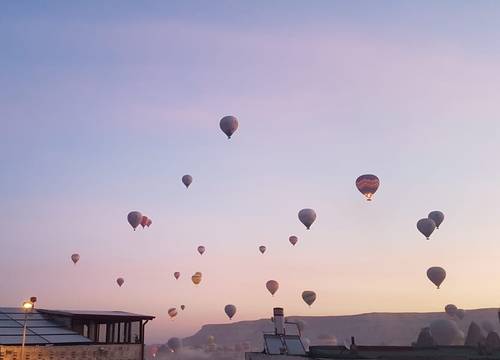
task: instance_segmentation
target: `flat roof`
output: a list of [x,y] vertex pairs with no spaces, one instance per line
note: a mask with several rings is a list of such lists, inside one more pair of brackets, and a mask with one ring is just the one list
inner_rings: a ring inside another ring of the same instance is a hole
[[74,319],[87,320],[104,321],[113,322],[130,321],[151,320],[155,318],[154,316],[138,314],[120,311],[92,311],[70,310],[57,310],[37,309],[39,313],[55,316],[69,317]]
[[21,345],[25,316],[27,317],[26,344],[31,345],[46,345],[69,344],[85,344],[92,343],[91,340],[55,322],[35,309],[30,310],[26,314],[23,308],[0,308],[0,345]]

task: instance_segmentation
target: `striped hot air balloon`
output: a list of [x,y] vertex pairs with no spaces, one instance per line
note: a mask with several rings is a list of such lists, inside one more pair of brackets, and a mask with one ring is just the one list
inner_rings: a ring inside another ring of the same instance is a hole
[[365,196],[367,201],[371,201],[374,194],[378,189],[380,184],[380,180],[377,176],[370,174],[360,175],[356,180],[356,186],[359,191]]

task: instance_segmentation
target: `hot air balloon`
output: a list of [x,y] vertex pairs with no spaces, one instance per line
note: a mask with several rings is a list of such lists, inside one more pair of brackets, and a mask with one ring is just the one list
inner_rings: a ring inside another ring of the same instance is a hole
[[313,224],[316,218],[316,214],[314,210],[312,209],[303,209],[299,211],[298,216],[299,219],[306,227],[309,231],[311,225]]
[[146,224],[148,228],[149,227],[152,225],[152,221],[149,217]]
[[120,288],[123,284],[124,282],[124,279],[120,277],[116,279],[116,281]]
[[141,221],[140,225],[141,225],[144,230],[145,227],[145,225],[146,227],[149,219],[147,216],[143,215]]
[[226,314],[229,318],[230,319],[232,319],[235,314],[237,309],[236,309],[235,305],[229,304],[224,307],[224,310]]
[[180,307],[182,311],[185,310],[185,305],[181,305]]
[[445,311],[448,315],[452,317],[455,316],[456,312],[459,309],[453,304],[449,304],[445,306]]
[[302,293],[302,297],[305,303],[309,305],[310,306],[315,302],[316,298],[316,293],[313,291],[303,291]]
[[133,211],[128,214],[127,219],[129,223],[133,228],[135,232],[135,230],[140,224],[143,216],[141,212],[137,211]]
[[298,237],[293,235],[289,237],[289,242],[294,246],[295,246],[298,240]]
[[431,219],[427,218],[421,218],[417,223],[417,229],[425,236],[428,241],[430,236],[432,234],[436,227],[436,226],[435,222]]
[[439,229],[439,227],[443,221],[444,219],[444,213],[440,211],[433,211],[428,214],[428,218],[434,221],[435,224],[437,229]]
[[267,290],[274,296],[274,295],[279,288],[279,284],[277,281],[273,280],[269,280],[268,282],[267,280],[266,286]]
[[202,276],[201,272],[199,272],[195,273],[192,277],[192,282],[196,285],[200,284],[202,277]]
[[430,332],[433,338],[438,345],[457,345],[461,342],[463,345],[463,334],[457,326],[456,322],[445,319],[438,319],[431,322],[430,327]]
[[229,140],[231,137],[237,129],[238,127],[238,121],[236,117],[232,116],[224,116],[220,121],[220,128],[227,136]]
[[432,267],[427,270],[427,276],[432,283],[436,285],[439,290],[440,286],[446,277],[446,272],[443,268],[439,267]]
[[377,176],[370,174],[360,175],[356,180],[356,186],[361,193],[365,196],[367,201],[371,201],[374,194],[377,190],[380,184],[379,178]]
[[182,348],[182,340],[176,337],[175,337],[168,339],[167,345],[170,350],[175,353],[179,352]]
[[259,246],[259,251],[263,254],[264,254],[266,250],[266,246]]
[[465,316],[465,310],[463,309],[457,309],[455,313],[456,316],[462,321]]
[[189,187],[193,180],[192,176],[190,175],[184,175],[182,178],[182,182],[186,187],[187,188]]
[[173,308],[168,309],[168,314],[172,320],[176,315],[177,317],[177,310],[174,306]]
[[179,279],[180,275],[180,272],[174,272],[174,276],[176,280]]
[[71,258],[72,262],[76,265],[76,264],[79,260],[80,259],[80,255],[77,253],[73,254],[72,253]]
[[199,246],[197,249],[201,256],[202,254],[203,256],[203,254],[205,251],[205,247],[203,246]]

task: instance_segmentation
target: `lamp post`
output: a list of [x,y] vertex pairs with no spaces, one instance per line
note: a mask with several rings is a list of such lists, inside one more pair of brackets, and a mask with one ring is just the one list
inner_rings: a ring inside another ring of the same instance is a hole
[[24,360],[24,350],[26,337],[27,323],[28,312],[30,312],[34,305],[35,304],[31,301],[24,301],[22,305],[23,310],[25,315],[24,318],[23,334],[22,339],[22,344],[21,349],[20,360]]

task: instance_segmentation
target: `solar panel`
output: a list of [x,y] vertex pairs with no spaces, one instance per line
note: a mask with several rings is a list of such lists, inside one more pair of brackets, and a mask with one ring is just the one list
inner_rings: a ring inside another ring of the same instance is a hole
[[[0,328],[0,335],[22,335],[23,332],[23,328],[21,327],[7,327],[5,328]],[[32,334],[28,328],[27,330],[27,334]]]
[[276,335],[265,335],[264,337],[266,348],[266,352],[269,354],[274,355],[278,355],[284,353],[285,349],[285,346],[280,336]]
[[[5,335],[1,335],[0,338],[0,344],[8,345],[11,344],[21,344],[22,342],[22,335],[17,335],[11,336]],[[26,340],[25,343],[28,344],[47,344],[47,341],[42,338],[42,337],[30,335],[26,336]]]
[[80,335],[76,334],[72,335],[45,335],[43,336],[48,342],[53,343],[89,343],[92,341],[91,340]]
[[299,336],[285,336],[284,339],[287,349],[287,353],[290,355],[306,355],[305,349]]
[[76,332],[65,328],[59,327],[54,327],[36,327],[30,328],[34,333],[40,335],[44,336],[45,335],[55,335],[53,334],[60,335],[68,335],[79,334]]
[[19,322],[12,320],[6,320],[0,319],[0,327],[22,327],[22,326]]
[[[27,319],[36,320],[45,320],[45,316],[44,318],[43,315],[36,313],[35,313],[32,312],[27,314]],[[24,314],[9,314],[8,317],[15,320],[20,320],[24,321],[26,315]]]

